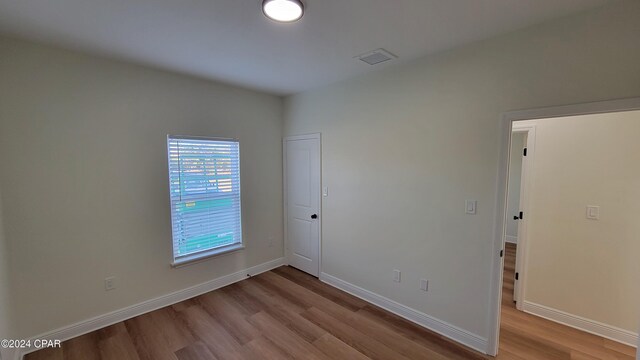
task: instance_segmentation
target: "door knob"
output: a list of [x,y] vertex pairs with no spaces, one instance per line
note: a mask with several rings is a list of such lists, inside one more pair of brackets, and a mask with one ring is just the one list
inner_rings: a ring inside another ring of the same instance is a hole
[[519,220],[519,217],[518,216],[514,216],[513,219],[514,220]]
[[311,217],[311,219],[317,219],[318,215],[316,214],[312,214]]

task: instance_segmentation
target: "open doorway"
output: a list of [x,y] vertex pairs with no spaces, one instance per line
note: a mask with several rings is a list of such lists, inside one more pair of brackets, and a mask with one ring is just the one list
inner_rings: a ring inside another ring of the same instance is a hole
[[638,336],[640,266],[636,260],[640,249],[640,228],[635,220],[640,214],[640,180],[640,147],[636,139],[640,131],[640,101],[634,99],[600,104],[601,110],[593,104],[513,113],[507,116],[509,144],[504,166],[505,181],[500,240],[505,256],[500,271],[500,304],[496,333],[496,352],[500,351],[498,358],[522,357],[557,358],[635,359]]

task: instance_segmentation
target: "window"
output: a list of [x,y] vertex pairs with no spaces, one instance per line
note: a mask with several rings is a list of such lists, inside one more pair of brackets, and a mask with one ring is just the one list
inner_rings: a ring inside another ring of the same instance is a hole
[[239,141],[229,140],[189,137],[168,136],[168,150],[170,193],[173,246],[173,265],[179,265],[191,261],[235,250],[242,249],[239,153]]

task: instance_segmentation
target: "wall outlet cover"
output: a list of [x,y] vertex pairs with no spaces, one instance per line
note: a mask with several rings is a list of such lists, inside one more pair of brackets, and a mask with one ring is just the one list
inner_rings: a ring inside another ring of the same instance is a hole
[[394,269],[393,272],[394,272],[394,276],[393,278],[394,282],[401,282],[401,271],[396,269]]
[[106,291],[114,290],[116,287],[116,278],[114,277],[108,277],[104,279],[104,286]]
[[427,290],[428,292],[428,280],[426,279],[421,279],[420,285],[420,289],[426,292]]

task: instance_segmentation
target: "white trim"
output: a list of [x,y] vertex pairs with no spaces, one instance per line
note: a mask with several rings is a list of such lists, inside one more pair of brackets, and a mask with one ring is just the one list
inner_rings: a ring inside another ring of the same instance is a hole
[[170,265],[174,268],[179,268],[199,263],[212,258],[230,254],[245,249],[244,243],[238,243],[227,245],[220,247],[211,249],[193,254],[182,257],[175,261]]
[[326,273],[320,273],[320,279],[321,281],[373,304],[428,329],[446,337],[469,347],[482,353],[486,353],[487,343],[487,339],[416,310],[360,287],[352,284]]
[[287,173],[287,153],[286,151],[287,147],[286,142],[288,137],[283,137],[282,142],[282,178],[283,210],[283,256],[285,260],[286,265],[291,265],[288,257],[288,212],[287,181],[286,177]]
[[316,139],[320,140],[321,138],[321,133],[312,133],[311,134],[295,135],[283,137],[283,141],[289,140],[292,141],[299,140]]
[[524,311],[530,314],[544,318],[551,321],[606,338],[633,347],[637,347],[638,337],[637,333],[599,322],[575,315],[559,310],[535,303],[524,301],[523,307]]
[[[105,314],[75,323],[31,338],[32,340],[39,339],[58,339],[64,341],[114,324],[197,296],[217,289],[243,280],[250,276],[256,275],[284,265],[284,258],[278,258],[249,268],[171,293]],[[27,354],[38,349],[23,349],[18,355],[18,359]]]
[[319,173],[318,206],[318,261],[318,275],[322,274],[322,223],[323,219],[322,212],[322,186],[322,138],[321,133],[310,133],[312,134],[295,135],[283,137],[282,141],[283,145],[282,151],[283,155],[283,204],[284,216],[283,223],[284,227],[283,231],[284,235],[284,256],[286,265],[290,264],[288,247],[288,209],[287,186],[287,145],[286,147],[287,141],[318,139],[319,163],[320,168]]
[[239,138],[233,138],[217,137],[201,136],[179,135],[173,135],[167,134],[167,140],[173,139],[180,140],[204,140],[221,141],[238,142],[239,144]]
[[493,356],[497,355],[499,338],[502,289],[502,280],[504,261],[499,255],[504,248],[504,241],[505,211],[507,198],[506,189],[506,180],[508,176],[508,167],[512,122],[519,120],[560,117],[601,113],[640,110],[640,98],[623,99],[579,104],[508,112],[503,114],[499,129],[500,139],[500,153],[494,202],[493,255],[493,267],[490,286],[490,308],[488,312],[488,331],[489,335],[487,353]]
[[490,306],[487,312],[487,320],[489,329],[487,343],[487,355],[496,356],[498,351],[498,347],[501,312],[502,290],[504,259],[504,238],[505,228],[506,224],[504,220],[508,200],[507,195],[508,166],[511,143],[511,122],[505,122],[504,118],[499,127],[498,132],[501,140],[499,161],[498,165],[494,204],[493,250],[492,257],[492,271],[489,288],[490,294]]
[[528,120],[575,116],[582,115],[622,112],[640,110],[640,97],[631,98],[603,101],[575,104],[522,110],[509,111],[504,114],[504,119],[508,121]]
[[517,242],[518,238],[517,236],[513,236],[505,235],[505,242],[515,244],[519,243]]
[[322,244],[323,204],[323,197],[322,193],[323,185],[323,173],[322,154],[323,150],[322,145],[322,137],[321,133],[317,133],[318,143],[318,148],[319,174],[318,205],[318,219],[319,223],[318,236],[318,279],[323,270],[322,267]]

